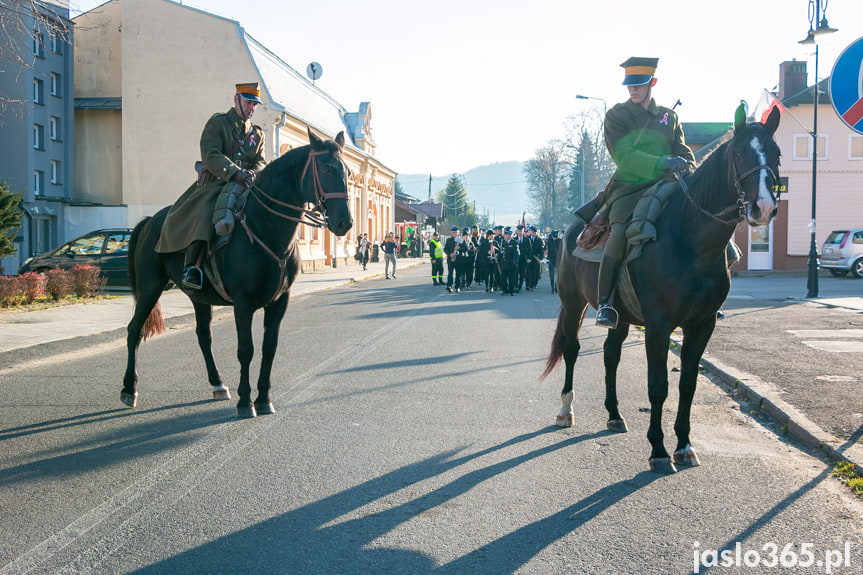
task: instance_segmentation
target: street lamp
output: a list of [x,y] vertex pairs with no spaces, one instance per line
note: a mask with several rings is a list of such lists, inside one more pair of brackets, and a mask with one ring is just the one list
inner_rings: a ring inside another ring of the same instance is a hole
[[607,105],[605,100],[601,98],[582,95],[576,95],[576,99],[587,100],[591,99],[603,102],[603,117],[601,125],[603,136],[603,145],[601,151],[601,180],[600,191],[604,189],[605,185],[605,154],[606,150],[604,136],[604,120],[607,113]]
[[813,298],[818,297],[818,270],[816,238],[816,201],[817,179],[817,150],[818,132],[817,125],[818,103],[818,63],[819,59],[817,37],[838,31],[828,25],[826,14],[827,0],[809,0],[808,13],[810,27],[806,38],[798,43],[805,45],[815,45],[815,69],[813,90],[814,94],[812,140],[812,193],[811,202],[810,245],[808,260],[807,298]]

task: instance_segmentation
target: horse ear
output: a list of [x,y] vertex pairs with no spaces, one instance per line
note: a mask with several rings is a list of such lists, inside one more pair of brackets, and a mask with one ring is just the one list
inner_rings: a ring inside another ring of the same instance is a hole
[[780,110],[778,106],[773,108],[768,116],[767,120],[764,124],[765,128],[771,136],[773,135],[778,127],[780,119]]
[[307,128],[309,137],[310,144],[311,144],[313,148],[318,148],[322,142],[322,140],[312,132],[310,128]]
[[745,106],[742,102],[736,110],[735,115],[734,125],[735,135],[739,133],[746,125],[746,115]]
[[335,143],[338,145],[340,150],[344,148],[345,142],[345,140],[344,131],[340,131],[337,135],[335,139]]

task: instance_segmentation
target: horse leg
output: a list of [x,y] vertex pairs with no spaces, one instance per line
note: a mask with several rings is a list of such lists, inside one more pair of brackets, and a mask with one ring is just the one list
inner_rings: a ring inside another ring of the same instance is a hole
[[142,337],[142,332],[149,317],[161,295],[162,289],[148,286],[150,288],[143,293],[139,294],[136,300],[133,315],[127,327],[127,365],[123,381],[123,387],[121,391],[121,402],[129,407],[136,408],[138,395],[137,388],[137,382],[138,378],[136,370],[137,353]]
[[239,400],[237,405],[238,417],[242,419],[256,417],[256,410],[251,401],[251,391],[249,373],[250,364],[254,353],[254,346],[252,338],[252,325],[253,311],[249,306],[241,305],[235,300],[234,315],[238,341],[238,349],[237,356],[241,367],[238,391]]
[[582,302],[581,313],[572,313],[579,306],[574,306],[570,308],[562,307],[559,318],[559,324],[558,328],[561,332],[561,339],[560,343],[565,364],[565,381],[561,396],[561,408],[556,418],[556,427],[570,427],[574,425],[574,419],[573,404],[574,400],[573,383],[574,367],[580,351],[580,343],[578,339],[578,335],[583,318],[586,311],[586,302]]
[[212,351],[212,335],[211,331],[212,311],[212,306],[204,303],[193,302],[196,320],[196,333],[199,345],[203,355],[206,367],[209,382],[212,387],[213,400],[230,400],[230,391],[223,383],[215,363]]
[[674,463],[685,466],[696,466],[700,464],[696,453],[690,443],[690,426],[691,408],[697,383],[698,369],[701,358],[714,329],[715,323],[715,316],[711,316],[709,320],[683,329],[684,337],[681,353],[681,369],[679,383],[679,404],[674,428],[677,438],[677,446],[673,456]]
[[288,304],[289,294],[286,292],[274,302],[265,307],[264,326],[264,334],[262,348],[262,357],[259,377],[257,385],[258,395],[255,401],[255,408],[259,415],[274,414],[275,410],[270,397],[270,376],[275,355],[277,350],[280,324],[284,316]]
[[615,329],[609,329],[603,347],[604,351],[605,381],[606,392],[605,405],[609,415],[607,426],[608,430],[621,433],[628,431],[625,421],[618,411],[617,391],[616,387],[617,379],[617,371],[621,356],[622,345],[628,335],[629,325],[621,322]]
[[648,370],[648,393],[651,409],[650,422],[647,437],[652,447],[649,463],[650,469],[656,473],[665,474],[675,473],[676,469],[673,464],[663,442],[664,436],[662,429],[662,414],[663,406],[668,394],[667,357],[669,346],[671,329],[661,325],[657,326],[652,324],[646,327],[646,347]]

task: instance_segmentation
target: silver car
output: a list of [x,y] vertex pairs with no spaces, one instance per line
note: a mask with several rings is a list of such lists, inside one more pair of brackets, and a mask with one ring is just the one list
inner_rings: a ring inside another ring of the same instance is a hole
[[832,231],[822,246],[820,262],[820,268],[829,270],[831,274],[838,277],[846,275],[850,271],[855,278],[863,278],[863,228]]

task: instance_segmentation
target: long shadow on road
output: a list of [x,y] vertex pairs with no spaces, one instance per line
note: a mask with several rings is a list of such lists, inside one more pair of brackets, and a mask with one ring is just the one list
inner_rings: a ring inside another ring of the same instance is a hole
[[[589,440],[607,435],[607,431],[576,436],[490,465],[468,471],[448,483],[402,503],[388,506],[389,496],[409,486],[443,474],[485,455],[557,431],[554,426],[516,437],[490,448],[459,457],[456,451],[449,451],[400,468],[338,493],[141,569],[136,573],[149,574],[197,572],[254,573],[336,573],[512,573],[550,544],[588,522],[600,513],[660,477],[645,471],[630,479],[604,488],[556,514],[525,526],[447,564],[438,567],[432,557],[411,550],[375,547],[373,541],[421,514],[438,509],[493,477],[506,473],[524,463]],[[361,509],[375,503],[374,510]]]

